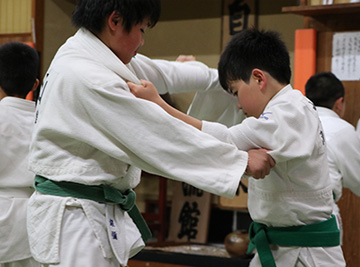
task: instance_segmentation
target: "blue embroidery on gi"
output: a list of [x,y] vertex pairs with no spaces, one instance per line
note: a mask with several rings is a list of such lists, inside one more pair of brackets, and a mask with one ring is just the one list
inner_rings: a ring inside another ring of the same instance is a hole
[[259,118],[259,119],[263,119],[267,120],[270,118],[264,115],[268,114],[272,114],[272,112],[265,112],[263,113],[262,113],[260,117]]
[[109,221],[110,226],[114,227],[114,222],[111,218]]
[[114,231],[112,231],[111,234],[113,239],[117,240],[117,233]]

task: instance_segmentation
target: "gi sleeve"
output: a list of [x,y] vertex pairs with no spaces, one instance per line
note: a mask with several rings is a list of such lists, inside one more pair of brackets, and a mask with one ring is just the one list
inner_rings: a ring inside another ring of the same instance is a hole
[[247,118],[240,124],[228,128],[217,123],[203,122],[202,130],[225,142],[234,143],[238,149],[246,151],[252,149],[261,148],[270,149],[269,153],[277,163],[287,161],[294,158],[301,157],[305,157],[311,154],[314,148],[320,149],[324,150],[323,140],[321,136],[321,130],[319,127],[319,120],[311,109],[307,104],[296,107],[290,101],[284,101],[265,110],[263,114],[258,118],[252,117]]
[[161,60],[153,60],[139,54],[128,65],[129,69],[133,71],[139,79],[147,80],[152,82],[161,94],[170,93],[168,94],[191,92],[198,91],[219,90],[223,90],[218,81],[218,74],[216,69],[209,68],[204,64],[197,61],[181,62]]
[[[93,148],[111,158],[127,164],[133,165],[145,171],[175,180],[182,181],[209,192],[228,197],[233,197],[238,187],[241,177],[245,171],[247,164],[248,156],[246,152],[238,150],[235,146],[224,143],[169,115],[161,108],[152,102],[137,98],[131,94],[125,82],[113,74],[99,68],[92,72],[91,79],[87,76],[81,77],[77,76],[73,79],[63,79],[57,81],[57,75],[53,72],[48,77],[48,83],[57,84],[61,90],[45,89],[43,97],[52,97],[40,105],[48,108],[48,112],[42,112],[42,116],[52,116],[44,121],[51,124],[46,126],[46,132],[61,131],[61,137],[67,140],[67,136],[71,136],[71,143],[62,142],[62,146],[68,146],[73,149],[72,153],[78,154]],[[65,108],[65,112],[54,112]],[[39,122],[40,126],[44,118],[40,118]],[[57,115],[55,120],[51,113]]]

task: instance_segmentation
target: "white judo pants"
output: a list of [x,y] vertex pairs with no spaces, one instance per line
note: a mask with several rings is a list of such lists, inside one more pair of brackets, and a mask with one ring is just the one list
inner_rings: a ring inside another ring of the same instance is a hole
[[120,265],[115,256],[110,259],[104,257],[101,250],[99,241],[97,239],[82,208],[76,207],[69,207],[68,205],[65,209],[62,225],[60,240],[60,263],[55,265],[41,265],[45,267],[119,267]]

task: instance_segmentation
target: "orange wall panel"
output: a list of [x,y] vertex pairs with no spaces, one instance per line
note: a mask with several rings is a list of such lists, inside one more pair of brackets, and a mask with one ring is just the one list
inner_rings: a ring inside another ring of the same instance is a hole
[[305,93],[305,85],[307,81],[310,77],[316,73],[316,29],[301,29],[295,31],[295,40],[294,63],[294,89],[297,89],[304,93]]

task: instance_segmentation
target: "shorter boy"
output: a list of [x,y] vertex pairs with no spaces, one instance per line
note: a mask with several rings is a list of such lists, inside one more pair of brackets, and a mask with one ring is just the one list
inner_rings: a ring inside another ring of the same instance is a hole
[[34,175],[27,168],[27,163],[30,143],[34,121],[35,103],[32,101],[25,100],[27,94],[31,91],[36,89],[39,83],[37,77],[39,69],[39,58],[37,52],[29,46],[22,43],[12,42],[0,46],[0,165],[0,227],[1,231],[0,254],[0,266],[40,266],[31,256],[26,228],[26,215],[28,199],[34,191],[32,186]]
[[242,123],[229,128],[218,123],[201,121],[175,110],[159,98],[151,83],[142,80],[144,86],[128,83],[134,95],[156,102],[170,114],[226,142],[233,143],[242,151],[257,148],[265,148],[270,150],[269,154],[275,159],[276,165],[264,179],[249,178],[248,199],[248,208],[253,221],[250,230],[250,243],[249,252],[255,248],[257,252],[249,266],[346,266],[339,242],[339,231],[335,219],[332,215],[332,189],[329,181],[325,142],[320,121],[313,104],[298,91],[293,89],[289,83],[291,75],[289,55],[285,45],[275,32],[250,29],[242,31],[232,38],[221,57],[218,68],[220,82],[223,88],[238,97],[238,105],[248,117]]
[[333,186],[334,202],[333,211],[337,218],[339,226],[341,226],[341,218],[339,209],[335,202],[339,200],[342,194],[343,187],[350,189],[355,195],[360,196],[360,140],[353,125],[342,119],[345,113],[345,90],[341,81],[331,72],[321,72],[312,76],[307,82],[305,86],[305,94],[315,105],[319,115],[322,124],[327,145],[327,152],[329,167],[329,175]]

